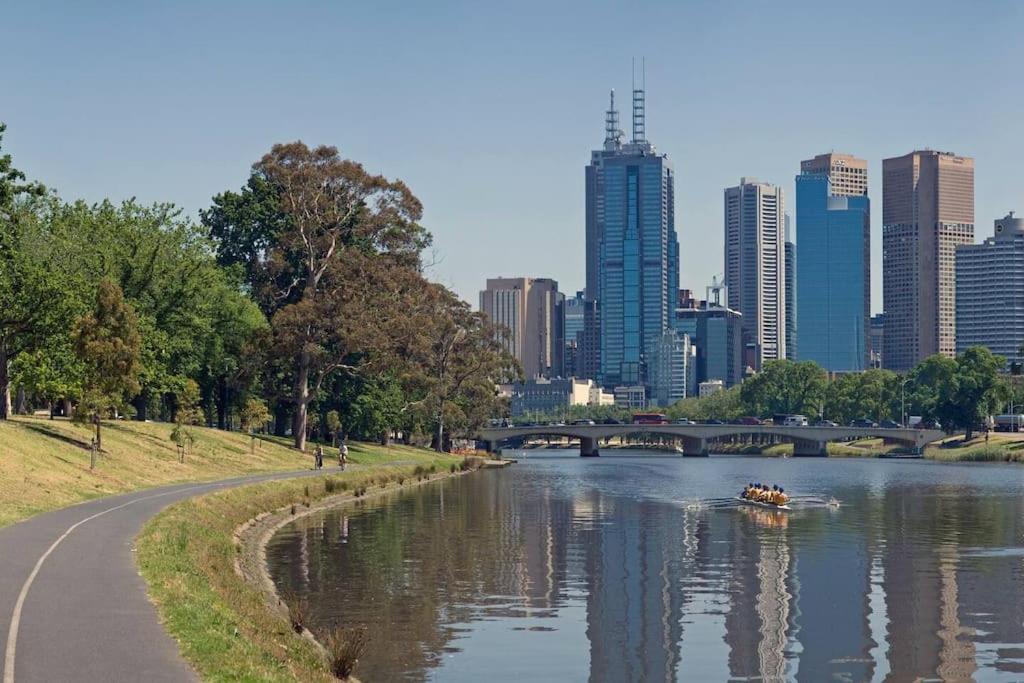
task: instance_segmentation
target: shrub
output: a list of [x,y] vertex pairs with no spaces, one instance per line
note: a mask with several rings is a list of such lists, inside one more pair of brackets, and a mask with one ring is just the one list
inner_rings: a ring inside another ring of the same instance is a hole
[[457,469],[457,468],[456,464],[452,463],[449,468],[449,469],[451,473],[455,473]]
[[405,478],[406,477],[400,477],[399,476],[398,481],[399,486],[404,486]]
[[360,658],[365,650],[367,643],[367,631],[364,627],[348,628],[336,628],[335,628],[320,638],[327,652],[330,670],[335,677],[342,680],[348,679],[354,671]]
[[326,478],[324,482],[325,490],[326,493],[333,493],[337,486],[337,482],[332,478]]
[[282,599],[287,608],[289,621],[293,630],[297,633],[301,634],[305,627],[309,609],[309,601],[290,590],[284,593]]
[[290,509],[291,515],[295,515],[296,511],[296,507],[295,504],[292,504]]
[[304,497],[308,498],[310,495],[309,487],[308,484],[304,486]]

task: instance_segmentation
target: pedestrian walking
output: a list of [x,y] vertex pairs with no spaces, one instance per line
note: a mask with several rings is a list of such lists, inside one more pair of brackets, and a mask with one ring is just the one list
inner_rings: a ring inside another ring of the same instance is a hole
[[348,448],[344,441],[342,441],[339,447],[339,465],[342,471],[346,469],[348,453]]
[[323,450],[322,446],[318,445],[315,451],[315,469],[322,469],[323,465]]

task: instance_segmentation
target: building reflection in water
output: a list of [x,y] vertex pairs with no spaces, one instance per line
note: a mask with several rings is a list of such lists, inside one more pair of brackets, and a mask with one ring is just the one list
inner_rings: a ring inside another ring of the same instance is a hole
[[769,681],[904,681],[921,679],[968,680],[999,674],[1010,680],[1024,676],[1024,559],[1012,553],[1024,528],[1020,498],[980,498],[954,485],[908,488],[837,487],[844,508],[796,511],[788,515],[756,509],[687,509],[670,501],[618,494],[592,482],[507,472],[455,480],[296,521],[275,538],[267,554],[277,585],[310,597],[314,624],[359,623],[369,627],[371,643],[387,643],[368,652],[362,664],[380,680],[429,678],[442,666],[448,679],[469,680],[489,666],[495,680],[510,680],[529,665],[544,673],[560,666],[565,678],[598,681],[649,681],[750,679]]

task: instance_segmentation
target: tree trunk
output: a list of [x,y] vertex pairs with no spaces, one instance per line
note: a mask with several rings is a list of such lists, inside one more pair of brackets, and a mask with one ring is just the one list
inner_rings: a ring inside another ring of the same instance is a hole
[[0,341],[0,419],[7,419],[12,416],[11,393],[9,367],[10,361],[5,344]]
[[217,423],[218,429],[223,430],[227,429],[228,392],[226,376],[218,379],[218,390],[219,396],[216,402],[217,406]]
[[64,417],[69,418],[73,418],[73,408],[71,399],[66,396],[63,400],[63,411]]
[[303,350],[300,355],[297,371],[294,394],[295,412],[293,418],[293,430],[294,446],[297,450],[305,451],[306,441],[306,435],[307,415],[309,399],[309,388],[308,383],[310,359],[308,351]]
[[288,405],[278,400],[274,408],[274,435],[281,437],[286,436],[287,426],[290,419]]
[[16,396],[14,406],[14,414],[26,414],[28,413],[26,392],[23,386],[19,386],[16,392]]
[[149,394],[148,390],[142,390],[132,402],[136,410],[136,421],[145,422],[148,418],[148,414]]
[[439,417],[434,436],[434,450],[439,453],[444,452],[444,431],[443,422]]
[[95,428],[95,432],[96,448],[97,452],[102,450],[100,418],[98,413],[93,416],[93,421]]
[[391,434],[390,430],[384,430],[380,437],[380,445],[386,447],[390,445],[391,438]]

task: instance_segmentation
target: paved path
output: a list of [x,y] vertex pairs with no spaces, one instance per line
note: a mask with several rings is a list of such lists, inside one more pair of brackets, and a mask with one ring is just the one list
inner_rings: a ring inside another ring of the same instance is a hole
[[170,503],[213,490],[265,480],[320,475],[338,471],[332,467],[317,473],[312,470],[256,475],[209,483],[173,485],[100,499],[40,515],[0,530],[0,667],[3,671],[2,683],[148,681],[197,681],[197,676],[179,654],[176,642],[163,630],[134,561],[133,542],[144,523]]

